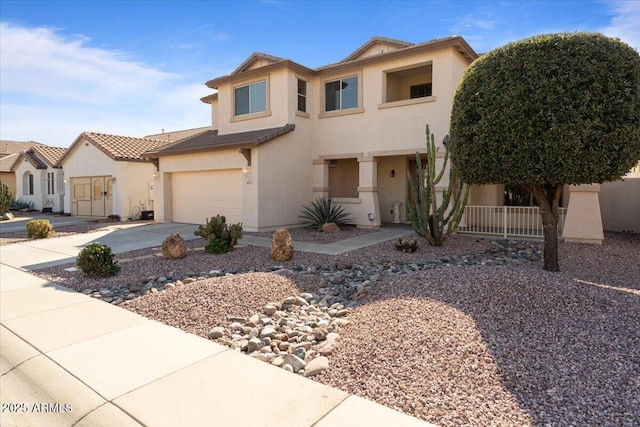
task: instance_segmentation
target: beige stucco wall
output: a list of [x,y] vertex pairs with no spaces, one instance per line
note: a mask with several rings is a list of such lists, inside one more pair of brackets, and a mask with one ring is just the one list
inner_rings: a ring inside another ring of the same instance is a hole
[[16,198],[16,177],[15,173],[11,172],[0,172],[0,181],[1,181],[7,185],[13,196],[14,201]]
[[113,187],[113,214],[118,215],[124,220],[130,216],[138,207],[153,210],[154,203],[150,198],[149,183],[153,181],[154,165],[146,162],[137,162],[115,161],[89,142],[81,141],[65,159],[62,165],[65,172],[66,179],[64,200],[65,212],[70,213],[72,204],[70,184],[73,177],[101,176],[111,176],[116,178]]
[[[290,227],[299,226],[301,220],[298,217],[303,207],[313,199],[312,178],[313,172],[312,168],[310,128],[308,123],[300,122],[294,131],[258,147],[252,159],[252,167],[253,183],[246,186],[250,187],[247,193],[245,213],[252,212],[252,223],[246,222],[248,228],[253,227],[260,230],[274,230],[280,227]],[[257,210],[247,204],[257,200]],[[254,156],[258,161],[253,161]]]
[[[236,133],[254,129],[261,129],[282,126],[289,123],[289,105],[290,101],[289,73],[287,69],[283,68],[275,70],[268,74],[259,75],[248,79],[220,85],[217,106],[218,114],[217,125],[220,134]],[[267,80],[267,100],[265,112],[234,117],[234,88],[262,80]]]
[[601,184],[599,193],[603,227],[605,231],[624,232],[640,233],[640,178],[625,178],[624,181],[618,181]]

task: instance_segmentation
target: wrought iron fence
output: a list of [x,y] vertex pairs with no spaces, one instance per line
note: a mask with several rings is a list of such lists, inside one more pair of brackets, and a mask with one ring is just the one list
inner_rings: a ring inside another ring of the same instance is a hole
[[[462,233],[500,235],[505,238],[510,237],[543,237],[544,235],[541,216],[538,207],[494,206],[470,206],[466,206],[463,218],[459,226],[458,231]],[[562,236],[563,228],[566,215],[566,208],[560,208],[560,216],[558,226],[558,235]]]

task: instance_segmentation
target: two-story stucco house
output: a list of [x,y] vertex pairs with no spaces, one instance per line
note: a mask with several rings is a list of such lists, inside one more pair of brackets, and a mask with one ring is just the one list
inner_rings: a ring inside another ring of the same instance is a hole
[[155,208],[155,220],[203,224],[206,218],[218,214],[226,215],[229,222],[243,222],[246,231],[271,230],[300,223],[299,215],[302,207],[318,196],[325,195],[342,204],[351,214],[359,227],[377,227],[383,222],[406,221],[407,170],[414,165],[416,152],[425,152],[425,124],[429,125],[440,142],[449,129],[451,106],[455,89],[465,70],[478,56],[462,37],[455,36],[416,44],[375,36],[340,62],[312,69],[290,60],[255,52],[229,75],[218,77],[207,82],[207,86],[218,91],[202,100],[211,105],[213,130],[143,153],[157,164]]

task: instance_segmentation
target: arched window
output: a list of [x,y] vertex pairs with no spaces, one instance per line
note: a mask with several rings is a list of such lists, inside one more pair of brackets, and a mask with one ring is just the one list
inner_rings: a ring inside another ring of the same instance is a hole
[[23,176],[23,195],[33,195],[34,193],[34,178],[33,174],[29,172],[25,172]]

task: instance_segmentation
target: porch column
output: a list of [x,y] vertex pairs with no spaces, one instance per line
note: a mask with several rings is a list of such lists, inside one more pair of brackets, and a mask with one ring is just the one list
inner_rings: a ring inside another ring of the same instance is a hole
[[358,157],[359,169],[359,185],[357,189],[359,194],[360,204],[359,209],[355,210],[354,215],[355,224],[359,227],[380,227],[381,223],[379,201],[377,176],[378,178],[377,167],[378,163],[376,158],[370,156]]
[[569,186],[570,197],[563,232],[563,237],[566,242],[572,242],[594,244],[602,244],[604,237],[599,201],[600,184],[592,184],[590,185]]
[[313,162],[313,182],[313,191],[314,199],[322,196],[329,197],[329,161],[324,159],[314,159]]

